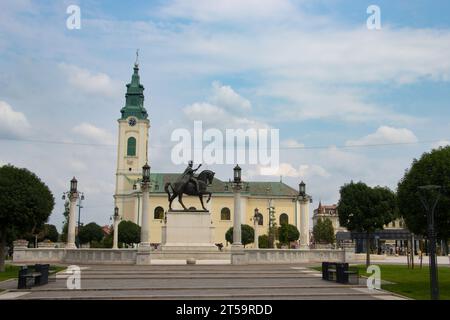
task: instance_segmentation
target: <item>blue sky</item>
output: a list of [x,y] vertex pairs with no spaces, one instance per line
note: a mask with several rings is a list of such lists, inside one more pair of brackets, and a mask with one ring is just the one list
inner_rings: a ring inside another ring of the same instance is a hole
[[[193,120],[202,120],[206,127],[229,128],[279,128],[281,147],[279,172],[272,176],[262,175],[259,166],[244,166],[245,178],[253,180],[282,180],[294,187],[304,179],[316,205],[320,199],[324,203],[337,203],[340,185],[351,180],[361,180],[371,185],[384,185],[394,188],[412,159],[450,141],[450,25],[448,1],[346,1],[279,0],[215,1],[200,0],[142,1],[7,1],[0,5],[0,164],[9,163],[35,171],[55,193],[56,205],[50,221],[61,227],[63,202],[60,197],[72,176],[77,176],[86,197],[82,220],[107,224],[112,213],[116,158],[117,118],[124,103],[125,85],[130,81],[136,48],[140,49],[141,80],[145,87],[145,104],[150,116],[150,163],[154,172],[177,172],[184,169],[170,162],[170,132],[181,127],[193,130]],[[81,7],[81,30],[66,29],[67,5],[76,4]],[[368,30],[366,9],[373,3],[381,8],[381,30]],[[231,176],[231,165],[211,166],[222,180]],[[86,146],[78,143],[97,144],[101,146]]]

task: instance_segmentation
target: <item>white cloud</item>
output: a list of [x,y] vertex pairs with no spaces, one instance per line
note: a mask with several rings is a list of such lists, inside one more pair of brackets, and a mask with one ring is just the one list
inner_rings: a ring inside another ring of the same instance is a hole
[[86,93],[93,94],[100,94],[100,95],[113,97],[117,95],[118,91],[118,86],[107,74],[103,73],[93,73],[86,69],[81,68],[77,66],[64,63],[59,64],[60,69],[64,72],[67,77],[69,83],[77,89],[79,89]]
[[439,148],[440,147],[444,147],[450,145],[450,141],[446,140],[441,140],[439,141],[438,141],[432,144],[432,148],[435,149]]
[[292,148],[292,149],[299,148],[305,147],[303,143],[299,143],[297,140],[293,139],[286,139],[281,142],[281,146],[289,149]]
[[270,96],[286,100],[289,102],[278,107],[274,118],[280,121],[293,121],[317,119],[331,119],[335,121],[355,122],[384,121],[407,124],[420,122],[420,120],[408,115],[400,114],[368,101],[368,93],[361,90],[351,89],[344,87],[291,81],[287,82],[283,81],[277,81],[259,90],[262,96]]
[[226,109],[231,111],[235,111],[239,113],[248,112],[251,108],[251,102],[237,93],[229,86],[223,85],[219,81],[214,81],[212,86],[213,88],[213,97],[211,98],[211,102]]
[[70,168],[71,169],[75,172],[83,172],[87,171],[88,167],[88,165],[83,161],[77,159],[71,158],[68,161]]
[[112,134],[103,129],[97,127],[91,124],[84,122],[79,125],[75,126],[72,130],[76,133],[90,140],[100,144],[114,144],[115,140]]
[[219,1],[203,0],[174,0],[160,10],[163,15],[178,18],[187,18],[199,21],[208,22],[229,20],[232,21],[239,21],[258,20],[262,19],[269,20],[283,16],[290,13],[295,9],[289,0],[233,0]]
[[236,93],[230,86],[225,86],[215,81],[212,86],[213,94],[211,98],[203,102],[196,102],[183,108],[184,115],[191,121],[199,120],[203,121],[204,125],[208,127],[212,127],[220,129],[232,128],[249,129],[247,128],[262,129],[266,129],[270,127],[267,124],[261,121],[252,119],[248,116],[251,106],[250,101]]
[[373,145],[389,143],[412,143],[417,142],[417,138],[411,130],[404,128],[395,128],[387,126],[380,126],[376,131],[376,132],[356,140],[348,140],[346,143],[347,146],[368,145]]
[[330,175],[324,168],[316,164],[308,165],[307,164],[301,165],[296,169],[294,166],[289,163],[281,163],[278,168],[264,167],[259,167],[259,174],[264,176],[265,175],[276,176],[291,177],[310,178],[315,176],[324,177],[329,177]]
[[0,136],[5,137],[12,137],[16,138],[25,136],[29,131],[31,127],[26,117],[22,112],[14,111],[10,105],[4,101],[0,101]]

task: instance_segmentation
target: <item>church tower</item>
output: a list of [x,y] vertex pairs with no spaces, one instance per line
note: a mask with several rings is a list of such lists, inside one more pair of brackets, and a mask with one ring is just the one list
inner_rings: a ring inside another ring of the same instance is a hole
[[140,83],[138,59],[135,61],[131,82],[126,85],[127,89],[125,106],[120,111],[122,116],[118,120],[118,147],[115,196],[114,194],[115,203],[123,220],[129,220],[139,224],[139,205],[136,201],[136,195],[139,190],[140,179],[142,178],[142,168],[148,160],[148,136],[150,125],[147,112],[144,106],[144,86]]

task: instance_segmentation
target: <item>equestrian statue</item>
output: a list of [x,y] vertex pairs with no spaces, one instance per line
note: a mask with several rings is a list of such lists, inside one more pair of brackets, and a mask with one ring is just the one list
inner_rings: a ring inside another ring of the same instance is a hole
[[[203,198],[204,195],[208,195],[207,203],[210,201],[212,193],[207,190],[208,185],[212,184],[215,173],[209,170],[204,170],[197,176],[195,176],[196,171],[201,167],[200,163],[197,168],[193,170],[193,161],[191,160],[182,175],[178,178],[176,182],[172,183],[170,182],[166,183],[164,189],[168,195],[169,205],[169,210],[173,210],[171,206],[174,199],[178,196],[178,200],[184,209],[184,211],[189,211],[182,202],[182,198],[183,194],[198,196],[200,200],[203,210],[207,211],[204,205]],[[170,193],[169,186],[172,191]]]

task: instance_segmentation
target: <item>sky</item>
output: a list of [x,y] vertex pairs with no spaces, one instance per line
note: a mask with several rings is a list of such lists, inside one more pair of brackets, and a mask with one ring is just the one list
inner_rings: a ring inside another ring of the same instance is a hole
[[[269,175],[258,165],[242,165],[244,179],[255,181],[282,181],[295,188],[303,179],[313,200],[311,212],[321,200],[323,204],[338,203],[340,186],[353,180],[396,189],[397,184],[414,159],[435,148],[450,144],[450,1],[443,1],[251,0],[83,1],[47,1],[3,0],[0,4],[0,165],[8,163],[34,171],[54,193],[56,205],[49,221],[61,230],[63,218],[62,193],[69,188],[69,180],[75,175],[85,196],[81,221],[108,224],[112,215],[116,164],[117,122],[125,102],[125,84],[130,82],[136,49],[139,48],[140,81],[145,87],[145,104],[151,124],[150,132],[149,161],[153,172],[181,172],[185,167],[171,162],[171,132],[178,128],[193,130],[193,122],[201,119],[205,128],[216,128],[223,131],[228,128],[257,128],[280,129],[280,168]],[[369,30],[366,24],[369,5],[378,5],[381,16],[381,30]],[[79,5],[81,29],[67,29],[69,5]],[[228,180],[232,175],[232,165],[209,165],[219,179]]]

